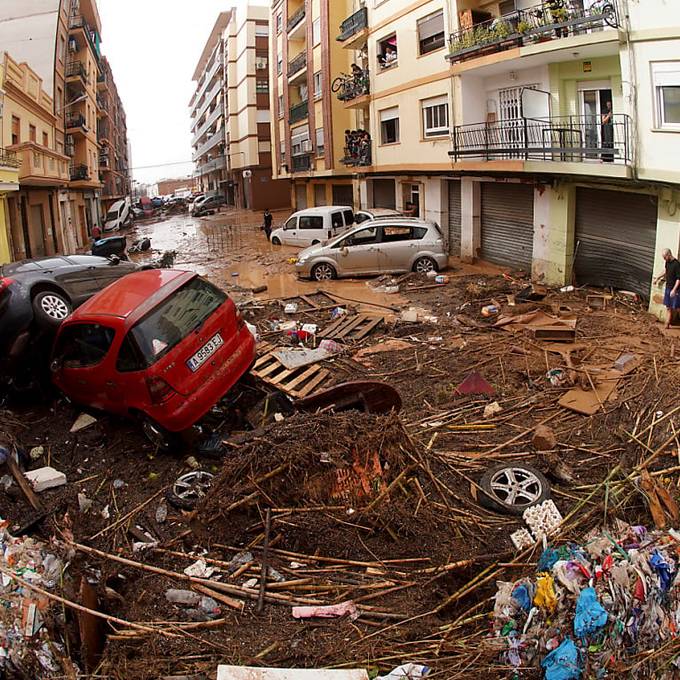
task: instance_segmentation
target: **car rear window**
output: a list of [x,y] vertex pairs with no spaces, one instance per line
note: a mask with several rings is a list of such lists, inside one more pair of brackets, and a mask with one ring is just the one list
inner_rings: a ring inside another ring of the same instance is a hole
[[331,224],[333,228],[342,227],[344,226],[343,221],[342,212],[335,212],[331,214]]
[[174,348],[177,344],[194,330],[200,327],[227,299],[227,294],[201,278],[194,278],[164,300],[132,328],[124,340],[118,359],[117,368],[121,371],[139,370],[151,366]]
[[65,368],[82,368],[95,366],[101,362],[109,351],[116,332],[111,328],[98,324],[84,323],[67,326],[59,336],[55,350],[55,358],[61,362]]
[[312,216],[304,215],[299,217],[299,229],[323,229],[323,216]]
[[352,210],[344,210],[343,213],[345,221],[346,226],[350,226],[353,225],[355,220],[354,215]]

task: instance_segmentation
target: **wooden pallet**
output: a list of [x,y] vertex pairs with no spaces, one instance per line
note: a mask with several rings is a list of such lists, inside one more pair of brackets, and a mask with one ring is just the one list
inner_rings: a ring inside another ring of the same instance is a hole
[[252,375],[271,385],[295,398],[301,398],[308,395],[328,378],[330,371],[322,368],[317,364],[310,366],[305,366],[294,369],[287,369],[274,355],[272,350],[258,358],[251,371]]
[[[324,311],[338,307],[339,303],[336,299],[326,292],[318,289],[317,291],[309,294],[277,299],[279,303],[283,308],[290,303],[296,303],[298,306],[297,312]],[[317,300],[312,299],[316,296]]]
[[380,323],[384,321],[384,317],[380,316],[374,316],[363,314],[357,314],[356,316],[344,317],[338,320],[327,327],[317,334],[318,339],[329,338],[341,340],[361,340],[374,330]]

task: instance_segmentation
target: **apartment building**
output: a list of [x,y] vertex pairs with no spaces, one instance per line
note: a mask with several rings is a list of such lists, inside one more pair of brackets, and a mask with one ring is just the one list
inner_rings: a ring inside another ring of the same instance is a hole
[[159,196],[167,196],[172,195],[177,191],[187,191],[194,192],[194,178],[190,176],[182,178],[167,179],[159,180],[158,185]]
[[10,232],[11,228],[10,224],[8,199],[17,193],[19,189],[19,170],[20,162],[15,152],[7,150],[4,146],[5,141],[4,114],[4,107],[5,93],[3,85],[4,81],[4,68],[0,75],[0,208],[0,265],[12,260],[12,244]]
[[98,114],[97,137],[99,145],[99,178],[102,184],[102,202],[105,212],[116,201],[130,195],[131,191],[129,169],[127,126],[125,110],[118,92],[112,70],[106,57],[102,55],[100,63],[101,68],[97,81],[97,106]]
[[280,208],[289,205],[288,182],[272,180],[272,151],[270,121],[270,95],[268,62],[269,40],[269,13],[267,8],[260,6],[241,5],[219,15],[194,73],[197,86],[191,101],[193,159],[196,164],[196,175],[202,191],[223,193],[229,204],[248,209]]

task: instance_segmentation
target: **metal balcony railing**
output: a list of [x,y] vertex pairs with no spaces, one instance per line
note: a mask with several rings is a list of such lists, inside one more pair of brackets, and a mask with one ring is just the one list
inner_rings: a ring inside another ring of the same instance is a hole
[[296,105],[295,105],[289,109],[289,123],[294,123],[304,119],[308,117],[308,101],[304,101]]
[[67,78],[72,77],[80,77],[84,83],[87,83],[87,71],[84,65],[81,61],[69,61],[66,66],[65,75]]
[[306,154],[292,156],[292,172],[300,172],[307,171],[311,170],[311,155],[306,153]]
[[195,161],[220,143],[223,143],[225,139],[225,132],[223,128],[222,128],[211,137],[195,151],[191,160]]
[[306,52],[302,52],[299,54],[288,63],[288,75],[289,77],[299,72],[304,69],[307,65],[307,57]]
[[346,132],[346,145],[344,151],[344,157],[339,161],[347,167],[363,167],[372,165],[372,142],[370,136],[365,133],[357,131],[351,131],[348,136]]
[[624,114],[613,114],[609,123],[603,123],[601,116],[574,116],[535,118],[523,118],[489,123],[455,126],[452,135],[453,149],[448,153],[455,161],[465,158],[481,158],[487,160],[518,159],[541,161],[576,162],[598,161],[629,165],[632,161],[632,131],[630,117]]
[[203,115],[209,109],[215,98],[220,92],[224,85],[223,81],[220,77],[216,82],[212,89],[203,97],[203,101],[198,109],[196,109],[196,114],[194,118],[197,122]]
[[196,174],[200,175],[204,175],[217,170],[227,168],[227,160],[226,156],[221,156],[201,165],[197,166],[196,170]]
[[67,113],[65,116],[65,129],[82,128],[83,130],[87,130],[87,122],[85,116],[81,114],[73,113]]
[[107,101],[102,97],[98,95],[97,95],[96,99],[98,107],[101,109],[107,112],[109,111],[109,105]]
[[468,27],[464,27],[450,35],[448,59],[453,62],[460,61],[496,51],[502,51],[516,47],[530,44],[537,41],[552,40],[593,31],[619,27],[619,18],[614,0],[598,0],[588,8],[563,5],[559,7],[553,6],[547,1],[527,9],[523,9]]
[[218,119],[224,112],[221,102],[210,114],[206,120],[197,130],[192,140],[192,145],[195,145],[200,139]]
[[81,15],[69,16],[69,29],[74,30],[82,28],[86,35],[89,44],[98,61],[100,58],[100,51],[98,43],[99,36],[96,31],[89,26],[89,25]]
[[331,86],[332,93],[336,93],[338,99],[342,101],[349,101],[358,97],[370,94],[370,74],[368,69],[358,70],[354,75],[343,74],[335,79]]
[[88,166],[84,164],[80,164],[76,165],[72,165],[70,168],[70,177],[71,181],[88,180],[90,179],[90,176]]
[[6,150],[6,149],[0,147],[0,166],[7,167],[15,168],[19,168],[21,164],[20,160],[15,152]]
[[306,13],[304,4],[300,9],[293,13],[289,18],[287,22],[287,31],[289,32],[295,28],[304,18]]
[[368,27],[367,7],[363,7],[342,22],[340,29],[341,33],[337,36],[336,40],[342,42],[350,38],[357,33]]

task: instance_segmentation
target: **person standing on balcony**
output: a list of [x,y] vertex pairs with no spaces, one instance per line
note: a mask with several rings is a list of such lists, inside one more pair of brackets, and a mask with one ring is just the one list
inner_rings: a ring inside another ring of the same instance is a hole
[[[614,149],[614,130],[612,104],[612,101],[606,101],[606,110],[601,117],[601,125],[602,147],[605,149]],[[614,153],[603,153],[602,158],[603,162],[614,162]]]
[[666,248],[662,252],[662,256],[665,262],[665,273],[657,277],[654,281],[658,284],[665,280],[664,305],[667,311],[667,316],[665,325],[665,329],[669,329],[673,320],[674,315],[680,311],[680,262],[675,258],[670,250]]

